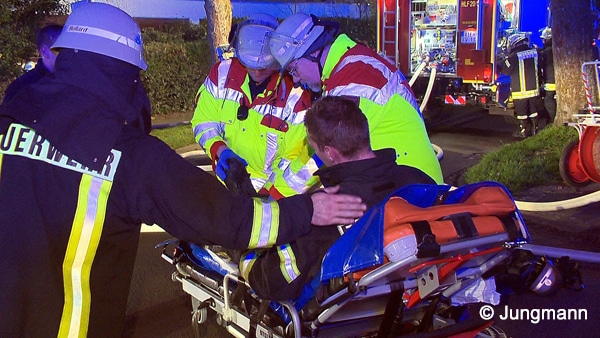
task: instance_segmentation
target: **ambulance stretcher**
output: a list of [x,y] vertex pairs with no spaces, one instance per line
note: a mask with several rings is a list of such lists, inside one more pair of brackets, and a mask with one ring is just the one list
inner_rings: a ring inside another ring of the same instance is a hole
[[498,305],[500,295],[496,290],[496,278],[514,268],[530,272],[523,281],[530,290],[543,294],[551,294],[561,288],[561,276],[554,267],[554,259],[571,255],[585,261],[600,263],[600,254],[534,245],[521,215],[507,189],[497,182],[483,182],[454,189],[443,185],[413,185],[400,189],[371,209],[345,232],[324,257],[320,273],[298,299],[282,302],[260,299],[239,273],[237,265],[216,246],[203,246],[174,239],[157,245],[163,248],[162,257],[176,267],[172,277],[192,299],[192,325],[196,328],[207,320],[209,310],[216,312],[216,321],[235,337],[382,337],[404,335],[413,337],[502,336],[502,330],[479,315],[479,308],[484,304]]

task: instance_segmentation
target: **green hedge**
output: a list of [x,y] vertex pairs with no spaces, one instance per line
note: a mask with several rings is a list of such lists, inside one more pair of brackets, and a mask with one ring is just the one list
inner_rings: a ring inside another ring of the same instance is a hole
[[[207,34],[206,21],[202,20],[199,25],[179,24],[175,26],[164,26],[157,29],[147,27],[143,31],[143,37],[145,48],[145,55],[148,66],[148,70],[142,73],[142,80],[150,98],[154,115],[164,115],[174,113],[188,113],[194,111],[194,100],[197,91],[207,75],[210,68],[210,56],[206,38]],[[375,20],[365,20],[333,18],[340,23],[341,31],[357,41],[366,42],[370,47],[375,47],[376,29]],[[8,82],[0,83],[2,96]]]
[[142,80],[152,103],[153,114],[166,114],[192,111],[194,107],[194,98],[197,91],[206,76],[210,66],[208,57],[201,53],[208,49],[205,42],[174,42],[168,43],[154,42],[146,44],[146,56],[149,66],[147,71],[142,73]]
[[207,75],[210,65],[205,26],[190,26],[176,27],[162,31],[151,29],[144,30],[145,55],[148,65],[148,70],[142,73],[142,80],[152,103],[153,115],[160,115],[193,111],[195,94]]
[[[207,75],[210,68],[210,57],[206,40],[206,21],[201,21],[199,25],[180,26],[167,28],[160,30],[150,29],[144,30],[144,40],[148,70],[142,74],[142,79],[152,103],[154,115],[174,113],[189,112],[193,111],[195,94]],[[340,23],[341,31],[357,41],[365,42],[373,48],[376,43],[376,25],[374,20],[363,20],[339,18],[333,18]]]

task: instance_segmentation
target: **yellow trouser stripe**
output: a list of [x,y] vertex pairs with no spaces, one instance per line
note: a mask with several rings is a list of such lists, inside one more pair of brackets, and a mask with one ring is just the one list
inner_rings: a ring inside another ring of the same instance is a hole
[[88,328],[91,302],[90,281],[90,274],[91,268],[101,236],[105,218],[108,197],[113,183],[84,173],[80,183],[77,208],[63,264],[63,271],[65,302],[58,337],[86,337]]
[[524,91],[516,92],[512,92],[511,94],[513,99],[521,99],[534,97],[539,95],[539,90],[535,89],[535,90]]
[[276,242],[279,229],[279,206],[277,202],[270,202],[264,201],[259,198],[253,198],[254,206],[254,212],[253,223],[250,241],[248,247],[249,249],[258,248],[264,248],[273,246]]

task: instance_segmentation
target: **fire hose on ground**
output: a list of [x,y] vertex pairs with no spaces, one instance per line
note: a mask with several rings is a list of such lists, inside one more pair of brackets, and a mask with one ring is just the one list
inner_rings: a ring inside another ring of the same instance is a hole
[[593,203],[600,202],[600,191],[595,191],[597,192],[590,193],[586,195],[570,199],[560,201],[544,202],[537,202],[515,201],[518,208],[523,211],[535,211],[539,212],[550,211],[555,211],[571,209],[580,207],[588,205]]

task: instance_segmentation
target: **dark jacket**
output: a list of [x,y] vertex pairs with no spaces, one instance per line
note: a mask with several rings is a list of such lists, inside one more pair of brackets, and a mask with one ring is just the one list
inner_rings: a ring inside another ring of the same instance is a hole
[[277,245],[288,242],[309,231],[312,208],[310,196],[299,195],[268,205],[261,201],[232,195],[212,176],[182,158],[161,141],[125,121],[135,121],[140,110],[131,103],[138,88],[134,83],[139,71],[113,59],[93,57],[82,51],[75,53],[66,49],[61,51],[57,60],[56,78],[47,77],[22,91],[30,100],[12,100],[0,108],[0,237],[3,241],[0,251],[0,337],[56,337],[61,324],[81,312],[82,334],[89,337],[120,337],[123,331],[126,306],[141,224],[157,224],[177,238],[198,243],[214,243],[238,249],[248,248],[252,232],[265,220],[255,217],[258,210],[280,207],[280,218],[267,219],[278,223]]
[[514,48],[504,61],[502,71],[505,74],[510,76],[511,80],[511,94],[514,100],[529,98],[539,96],[539,85],[538,54],[536,48],[529,48],[529,45],[524,44]]
[[552,42],[547,42],[544,47],[539,53],[540,57],[539,64],[542,76],[541,83],[543,84],[543,88],[547,91],[556,91],[555,84],[554,66],[553,57]]
[[[330,247],[340,236],[338,227],[313,227],[308,234],[291,243],[265,250],[258,250],[247,253],[241,264],[242,275],[247,279],[255,292],[265,299],[287,301],[296,299],[300,294],[304,286],[312,280],[318,274],[323,257]],[[394,191],[406,185],[418,183],[435,185],[435,181],[423,172],[415,168],[395,164],[395,151],[391,149],[383,149],[375,152],[377,158],[348,162],[319,170],[314,174],[319,176],[324,186],[341,185],[340,193],[358,195],[370,207],[382,200]]]
[[23,74],[18,77],[12,82],[8,86],[5,91],[2,103],[4,104],[10,100],[20,91],[24,88],[37,82],[45,76],[52,73],[45,67],[40,57],[37,62],[35,68]]

